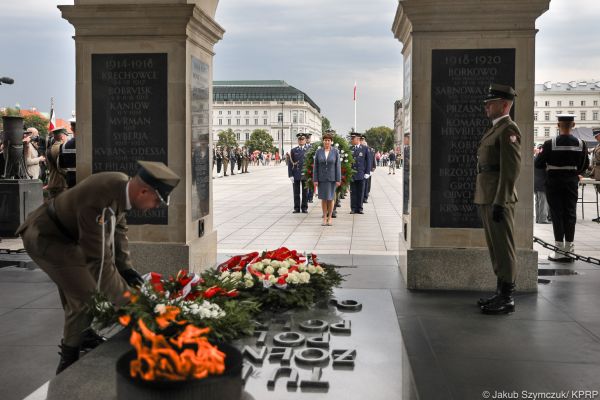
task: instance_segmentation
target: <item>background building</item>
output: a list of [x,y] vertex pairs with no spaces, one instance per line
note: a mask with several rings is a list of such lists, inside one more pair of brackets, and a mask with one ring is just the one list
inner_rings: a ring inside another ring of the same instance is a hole
[[534,130],[535,143],[541,143],[558,133],[556,115],[563,113],[575,114],[575,135],[589,142],[594,142],[591,132],[592,127],[600,127],[600,81],[591,80],[589,81],[573,81],[566,83],[558,82],[554,83],[550,82],[535,85]]
[[213,81],[213,140],[218,140],[218,133],[231,129],[236,135],[238,142],[242,145],[249,139],[252,132],[257,129],[263,129],[270,133],[274,140],[274,145],[279,149],[283,149],[282,155],[297,144],[296,134],[300,132],[312,134],[313,142],[321,139],[321,119],[320,108],[310,97],[300,90],[280,80],[264,80],[260,81]]

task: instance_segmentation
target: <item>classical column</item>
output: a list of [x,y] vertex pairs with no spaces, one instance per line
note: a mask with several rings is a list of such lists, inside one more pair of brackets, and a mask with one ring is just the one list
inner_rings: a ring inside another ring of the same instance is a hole
[[216,232],[213,227],[211,126],[213,45],[224,35],[224,30],[215,22],[214,17],[218,1],[166,0],[75,0],[74,6],[59,6],[63,17],[75,27],[77,136],[77,181],[81,180],[93,173],[104,171],[120,171],[133,175],[137,171],[136,160],[162,161],[183,178],[172,194],[170,206],[156,210],[148,214],[132,213],[128,216],[130,247],[135,267],[142,271],[158,271],[169,273],[188,267],[195,270],[214,265],[216,258]]
[[537,291],[537,252],[533,250],[533,170],[532,159],[535,69],[535,20],[549,8],[549,0],[509,0],[501,2],[474,0],[400,0],[392,30],[396,38],[403,43],[404,69],[404,94],[405,132],[411,133],[410,197],[406,241],[401,236],[401,269],[408,287],[416,289],[454,289],[479,290],[495,288],[495,281],[477,208],[473,203],[477,146],[487,124],[482,101],[490,82],[512,85],[518,94],[511,114],[522,131],[522,167],[517,186],[519,197],[515,218],[515,233],[519,272],[517,283],[519,290]]

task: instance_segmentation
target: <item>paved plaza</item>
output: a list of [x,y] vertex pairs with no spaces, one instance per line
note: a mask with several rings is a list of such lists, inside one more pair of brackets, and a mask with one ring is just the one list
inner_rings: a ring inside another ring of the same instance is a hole
[[[276,247],[282,245],[317,252],[321,260],[342,266],[345,276],[344,289],[383,290],[390,292],[402,335],[395,338],[405,349],[411,372],[408,378],[400,375],[405,395],[398,393],[397,399],[426,399],[460,400],[483,399],[483,391],[507,391],[556,392],[564,390],[600,390],[600,290],[600,266],[581,262],[566,265],[551,263],[545,259],[546,250],[540,248],[540,278],[548,280],[538,285],[538,294],[517,294],[515,314],[497,317],[482,315],[474,303],[481,293],[448,291],[410,291],[406,289],[397,265],[398,238],[401,227],[401,176],[387,175],[387,169],[381,168],[374,175],[372,193],[364,215],[349,215],[348,199],[344,200],[333,227],[321,227],[319,202],[310,205],[308,214],[292,214],[291,186],[284,166],[259,167],[251,168],[251,173],[214,180],[215,222],[218,233],[219,262],[231,254]],[[4,265],[0,270],[0,398],[10,400],[23,398],[52,378],[58,361],[57,346],[61,338],[63,315],[55,286],[41,270]],[[578,253],[600,257],[600,243],[597,239],[599,226],[590,220],[596,216],[595,205],[586,204],[585,220],[578,219],[576,243]],[[535,234],[548,241],[552,240],[552,225],[535,225]],[[21,248],[20,240],[3,238],[0,248]],[[594,194],[588,187],[585,199],[594,199]],[[565,275],[563,270],[574,271],[577,275]]]

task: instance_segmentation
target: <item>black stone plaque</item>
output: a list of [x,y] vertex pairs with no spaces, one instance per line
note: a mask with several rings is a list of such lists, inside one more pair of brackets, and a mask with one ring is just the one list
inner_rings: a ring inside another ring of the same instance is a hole
[[485,114],[483,100],[491,83],[505,84],[514,87],[515,75],[515,49],[475,49],[432,50],[431,129],[431,173],[430,226],[438,228],[481,228],[481,221],[477,212],[477,207],[473,202],[476,180],[477,149],[479,141],[490,123]]
[[192,181],[192,219],[195,220],[203,217],[207,215],[209,211],[210,200],[209,195],[209,171],[210,160],[209,145],[209,107],[210,103],[209,94],[209,65],[202,62],[198,59],[192,56],[191,61],[191,117]]
[[[168,164],[167,97],[167,53],[136,53],[132,54],[92,54],[92,173],[107,171],[121,171],[133,177],[138,169],[136,160],[159,161]],[[131,210],[127,218],[129,224],[168,224],[167,208],[162,207],[143,213]]]

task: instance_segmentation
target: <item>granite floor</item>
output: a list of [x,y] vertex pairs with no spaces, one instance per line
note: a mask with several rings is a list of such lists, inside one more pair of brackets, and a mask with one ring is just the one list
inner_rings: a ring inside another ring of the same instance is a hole
[[[480,293],[460,292],[411,291],[405,289],[397,264],[397,245],[383,234],[399,236],[400,186],[388,173],[375,174],[372,200],[365,208],[365,215],[342,214],[334,227],[321,227],[319,222],[320,211],[316,203],[311,205],[309,214],[291,214],[291,190],[283,167],[255,167],[251,174],[218,179],[215,183],[216,221],[219,232],[219,261],[241,251],[275,247],[285,243],[299,249],[298,243],[305,243],[305,250],[317,251],[322,261],[343,266],[342,272],[346,275],[345,288],[386,289],[391,293],[404,343],[419,399],[482,399],[486,390],[493,395],[498,391],[540,393],[577,390],[600,390],[600,314],[597,310],[600,303],[600,266],[578,262],[564,266],[545,261],[546,250],[540,248],[540,269],[544,270],[538,294],[518,295],[516,313],[498,317],[482,315],[474,304]],[[31,265],[0,262],[0,398],[9,400],[22,398],[53,377],[58,358],[56,345],[61,340],[62,312],[55,287],[43,272]],[[595,216],[595,206],[586,205],[586,220],[578,219],[576,242],[578,252],[600,258],[600,245],[596,238],[599,226],[589,220]],[[552,241],[551,225],[535,225],[535,236]],[[18,239],[3,239],[0,248],[18,249],[23,246]],[[554,269],[574,270],[576,275],[551,275]],[[324,231],[338,229],[338,236],[331,236]],[[341,242],[331,246],[325,239]],[[357,246],[364,239],[368,245]],[[243,239],[242,229],[249,239]],[[269,206],[278,212],[269,212]]]

